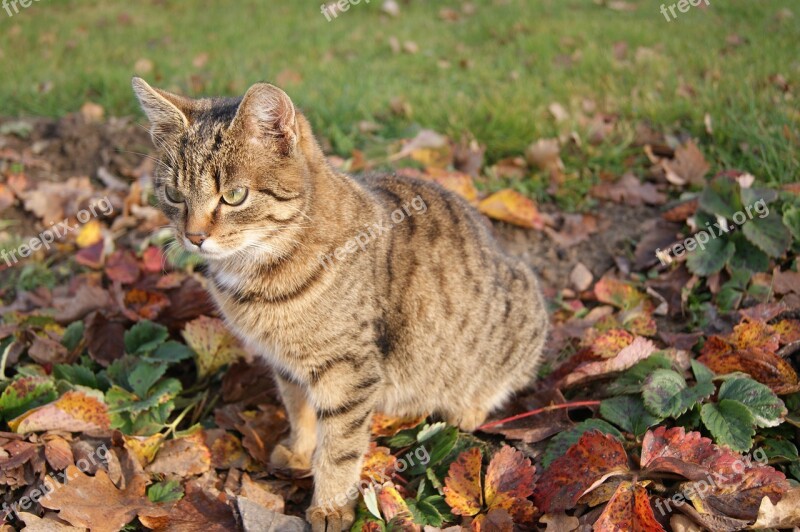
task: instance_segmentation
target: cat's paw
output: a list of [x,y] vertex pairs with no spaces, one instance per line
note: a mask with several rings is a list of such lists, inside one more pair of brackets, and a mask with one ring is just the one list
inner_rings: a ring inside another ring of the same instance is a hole
[[349,505],[344,507],[336,508],[317,506],[313,506],[309,508],[306,514],[306,519],[310,523],[312,532],[340,532],[344,530],[349,530],[355,519],[354,505]]
[[271,454],[270,461],[270,465],[274,468],[284,470],[290,470],[294,472],[310,472],[312,456],[311,453],[297,453],[291,450],[285,441],[276,445]]
[[463,411],[456,414],[451,414],[446,417],[448,424],[459,427],[463,432],[474,432],[481,424],[482,426],[488,415],[488,411],[476,408]]

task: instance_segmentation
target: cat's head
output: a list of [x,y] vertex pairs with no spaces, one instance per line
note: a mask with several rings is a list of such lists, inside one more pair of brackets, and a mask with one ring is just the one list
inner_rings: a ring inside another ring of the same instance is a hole
[[310,175],[308,159],[301,144],[313,141],[304,121],[285,92],[271,84],[261,83],[252,86],[241,99],[190,99],[153,88],[139,77],[132,80],[134,91],[151,125],[151,136],[160,154],[155,175],[155,190],[159,206],[174,226],[177,240],[190,250],[210,261],[247,261],[284,256],[296,245],[310,194]]

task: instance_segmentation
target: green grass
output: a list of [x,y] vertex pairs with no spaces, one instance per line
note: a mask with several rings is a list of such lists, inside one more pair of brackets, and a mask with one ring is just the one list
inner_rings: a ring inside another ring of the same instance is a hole
[[[112,114],[138,114],[128,83],[138,59],[152,60],[154,71],[143,75],[153,84],[190,95],[242,93],[253,81],[278,79],[281,72],[296,71],[301,81],[283,85],[336,152],[346,154],[375,140],[358,133],[358,121],[368,120],[382,123],[381,138],[407,136],[414,126],[429,127],[457,138],[468,133],[487,145],[489,159],[521,153],[531,141],[561,132],[545,109],[553,101],[575,110],[586,97],[595,101],[600,111],[619,114],[625,124],[646,119],[667,129],[684,130],[701,140],[716,169],[730,167],[743,168],[774,184],[800,179],[798,154],[800,81],[800,9],[795,0],[713,0],[709,9],[695,8],[668,23],[659,12],[660,1],[631,0],[639,8],[634,11],[614,11],[588,0],[473,0],[478,12],[457,22],[445,22],[437,16],[442,7],[460,8],[462,2],[411,0],[395,20],[381,13],[379,0],[358,4],[329,23],[320,12],[320,0],[271,2],[247,0],[213,2],[165,0],[133,3],[66,0],[42,0],[11,18],[0,10],[0,115],[58,115],[78,109],[87,99],[101,104]],[[418,54],[392,53],[387,40],[392,37],[419,45]],[[403,97],[413,110],[409,117],[392,114],[390,101]],[[621,63],[612,58],[613,43],[622,41],[628,44],[628,61]],[[795,92],[791,101],[769,79],[779,73]],[[620,167],[624,161],[618,157],[598,155],[594,163]],[[745,38],[746,44],[729,50],[725,39],[733,33]],[[653,59],[636,61],[636,49],[642,47],[657,51]],[[713,138],[704,132],[703,118],[707,112],[714,120]],[[194,57],[208,52],[209,62],[200,69],[192,65]],[[687,99],[676,94],[682,85],[691,86],[696,96]],[[781,9],[792,9],[795,16],[779,20],[776,16]],[[558,59],[573,55],[571,66]]]

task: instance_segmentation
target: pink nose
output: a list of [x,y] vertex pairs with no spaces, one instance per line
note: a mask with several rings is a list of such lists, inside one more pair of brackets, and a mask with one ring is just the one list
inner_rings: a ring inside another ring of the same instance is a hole
[[188,240],[199,247],[203,244],[207,237],[207,233],[185,233]]

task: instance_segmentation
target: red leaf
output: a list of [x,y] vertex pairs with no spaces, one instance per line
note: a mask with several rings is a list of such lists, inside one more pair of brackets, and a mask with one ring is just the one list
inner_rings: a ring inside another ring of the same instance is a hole
[[130,251],[124,250],[118,250],[109,257],[107,262],[105,271],[107,276],[113,281],[119,282],[123,284],[130,284],[134,282],[138,279],[140,272],[138,264],[135,257]]
[[654,516],[646,489],[641,483],[632,484],[627,481],[623,481],[618,488],[604,510],[594,525],[593,530],[597,532],[635,531],[640,532],[665,532],[663,528]]
[[682,427],[667,429],[662,426],[646,434],[642,445],[641,466],[649,472],[662,471],[676,473],[694,481],[684,491],[696,504],[704,507],[698,510],[707,512],[711,511],[730,517],[748,520],[755,520],[762,500],[766,496],[775,504],[789,489],[789,484],[782,473],[748,455],[742,455],[713,444],[710,439],[702,437],[698,432],[686,433]]
[[609,477],[629,471],[627,455],[622,445],[615,437],[595,431],[591,431],[584,434],[579,441],[562,456],[555,460],[540,478],[533,493],[535,504],[542,512],[549,513],[562,511],[574,507],[581,496],[598,486]]

